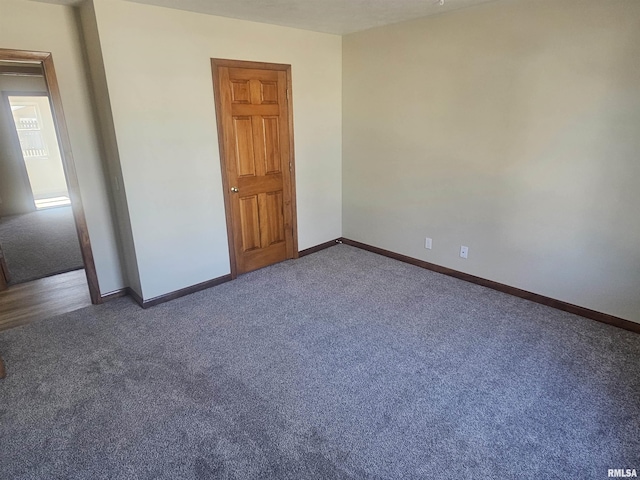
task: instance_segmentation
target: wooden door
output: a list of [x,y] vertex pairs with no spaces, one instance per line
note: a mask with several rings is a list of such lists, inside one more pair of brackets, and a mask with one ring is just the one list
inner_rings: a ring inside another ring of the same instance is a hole
[[231,277],[288,259],[297,258],[297,248],[291,95],[290,84],[290,66],[282,65],[212,59],[212,63],[219,139],[231,263]]

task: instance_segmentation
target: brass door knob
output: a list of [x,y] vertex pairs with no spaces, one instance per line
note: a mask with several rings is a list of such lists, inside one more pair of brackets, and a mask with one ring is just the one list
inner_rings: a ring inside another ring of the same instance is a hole
[[239,191],[238,187],[231,187],[231,191],[234,193],[238,193]]

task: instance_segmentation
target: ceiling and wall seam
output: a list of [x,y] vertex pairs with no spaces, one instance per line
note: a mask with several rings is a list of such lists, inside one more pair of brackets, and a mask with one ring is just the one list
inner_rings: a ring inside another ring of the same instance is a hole
[[[344,35],[369,29],[454,11],[491,2],[497,0],[445,0],[442,6],[438,0],[350,0],[324,0],[317,2],[309,2],[304,0],[125,0],[130,2],[169,8],[192,12],[301,29],[315,32]],[[81,5],[86,0],[32,0],[42,2],[73,6]]]

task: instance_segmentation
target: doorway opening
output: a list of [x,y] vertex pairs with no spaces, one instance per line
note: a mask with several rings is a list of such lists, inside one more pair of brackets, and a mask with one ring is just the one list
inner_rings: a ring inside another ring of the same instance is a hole
[[88,305],[101,303],[98,281],[72,153],[51,53],[0,49],[0,330]]
[[23,95],[7,94],[7,102],[10,107],[15,129],[19,140],[20,148],[36,210],[71,205],[59,146],[48,96],[46,93],[38,94],[29,93]]

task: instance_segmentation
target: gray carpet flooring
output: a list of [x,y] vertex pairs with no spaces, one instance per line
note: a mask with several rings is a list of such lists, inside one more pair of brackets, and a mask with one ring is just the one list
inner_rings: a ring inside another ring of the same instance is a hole
[[605,479],[609,468],[640,468],[640,335],[579,317],[343,245],[241,276],[238,280],[142,311],[127,297],[1,333],[0,344],[10,374],[0,385],[0,467],[3,479],[347,479]]
[[21,283],[56,274],[83,268],[83,264],[71,206],[47,209],[26,214],[0,218],[0,241],[11,277],[10,284]]

